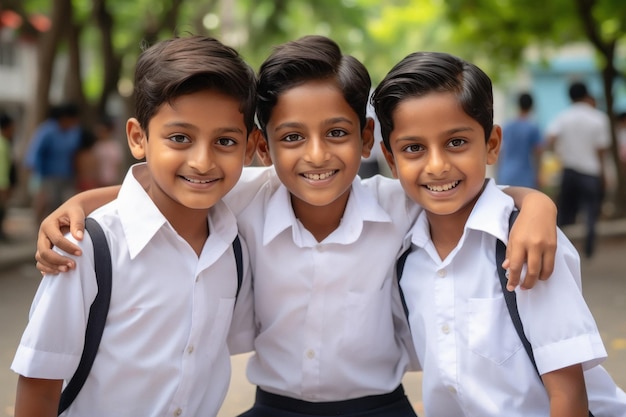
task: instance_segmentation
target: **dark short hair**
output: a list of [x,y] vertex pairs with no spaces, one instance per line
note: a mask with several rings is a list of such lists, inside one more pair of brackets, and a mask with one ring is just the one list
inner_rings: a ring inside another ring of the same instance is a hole
[[56,112],[57,118],[76,118],[80,116],[80,112],[79,105],[74,102],[70,101],[68,102],[64,102],[60,104],[56,107]]
[[571,100],[575,102],[580,101],[585,98],[589,96],[587,86],[582,82],[578,81],[570,84],[569,89],[569,96]]
[[12,125],[13,125],[14,121],[12,117],[8,114],[4,112],[0,112],[0,129],[4,129]]
[[248,133],[253,129],[256,91],[256,80],[254,72],[233,48],[226,46],[216,39],[203,36],[189,36],[169,39],[157,43],[142,52],[136,64],[134,89],[135,97],[135,114],[142,128],[147,131],[149,122],[163,103],[168,103],[180,96],[204,90],[217,90],[239,101]]
[[286,91],[309,81],[320,80],[330,80],[336,83],[348,105],[353,109],[358,116],[361,128],[365,127],[367,102],[371,85],[371,80],[368,72],[364,65],[354,57],[347,55],[343,55],[338,45],[329,38],[311,35],[276,46],[272,53],[261,66],[259,73],[257,107],[257,119],[264,134],[272,111],[276,104],[280,95]]
[[376,114],[381,127],[381,132],[385,146],[390,151],[389,137],[394,128],[393,123],[393,113],[399,104],[403,100],[426,95],[430,93],[453,93],[466,114],[475,120],[483,127],[487,141],[493,127],[493,100],[492,83],[489,77],[478,67],[464,60],[449,54],[434,52],[416,52],[407,56],[392,68],[375,90],[372,99]]
[[528,93],[521,93],[518,98],[518,106],[521,110],[525,111],[529,111],[532,109],[533,105],[533,100],[532,96]]

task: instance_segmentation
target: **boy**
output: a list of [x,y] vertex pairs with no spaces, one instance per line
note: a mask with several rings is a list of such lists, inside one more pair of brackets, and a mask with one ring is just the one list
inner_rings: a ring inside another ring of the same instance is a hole
[[[354,58],[342,55],[338,46],[328,38],[309,36],[277,47],[260,68],[257,107],[257,116],[263,137],[258,140],[258,153],[264,163],[273,165],[273,169],[249,169],[226,201],[237,214],[240,231],[248,242],[254,277],[255,314],[259,333],[254,342],[255,353],[248,364],[248,379],[259,387],[254,407],[243,416],[343,415],[348,416],[415,416],[401,386],[402,375],[409,367],[409,356],[402,336],[408,332],[392,273],[395,258],[403,236],[420,209],[410,202],[396,181],[379,177],[361,183],[356,175],[362,156],[368,157],[373,139],[373,122],[365,116],[371,80],[364,66]],[[554,225],[547,225],[542,231],[553,231]]]
[[[494,258],[497,238],[506,242],[513,202],[485,178],[486,165],[496,163],[501,141],[501,127],[494,126],[491,80],[477,67],[450,55],[439,53],[413,53],[395,66],[375,90],[373,101],[381,126],[386,159],[408,195],[424,209],[407,236],[405,246],[412,246],[400,283],[407,303],[409,322],[417,355],[424,371],[423,390],[425,414],[431,416],[588,416],[588,406],[595,415],[623,417],[626,412],[626,397],[601,367],[594,367],[607,356],[598,331],[580,291],[579,256],[560,231],[554,273],[548,282],[539,282],[532,292],[516,291],[520,315],[543,381],[539,380],[507,313]],[[565,300],[556,308],[554,300]]]
[[[251,161],[256,146],[246,138],[253,127],[255,75],[234,50],[211,38],[196,36],[163,41],[144,51],[137,62],[135,78],[136,117],[128,120],[126,129],[130,151],[136,159],[146,158],[145,191],[129,171],[116,200],[91,214],[104,229],[111,251],[113,289],[105,330],[92,370],[78,396],[63,415],[72,416],[153,416],[172,415],[215,416],[228,388],[230,373],[229,351],[226,342],[229,326],[233,350],[238,351],[236,339],[248,339],[253,330],[249,272],[244,278],[236,306],[237,274],[231,243],[237,235],[236,219],[221,199],[237,182],[244,164]],[[90,239],[84,239],[79,246],[87,254],[69,279],[44,278],[31,309],[30,319],[11,368],[19,374],[15,416],[56,416],[62,385],[75,372],[83,347],[86,316],[97,291]]]

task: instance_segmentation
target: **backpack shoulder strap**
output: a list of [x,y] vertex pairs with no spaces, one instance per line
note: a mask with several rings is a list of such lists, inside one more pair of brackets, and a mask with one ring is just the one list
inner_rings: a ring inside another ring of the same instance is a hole
[[109,308],[112,284],[112,270],[110,253],[106,238],[100,225],[93,218],[85,218],[85,226],[93,242],[95,272],[98,288],[98,292],[90,308],[85,335],[85,343],[78,367],[74,374],[62,393],[59,406],[58,414],[63,413],[75,399],[85,382],[95,359],[104,329]]
[[[518,310],[515,291],[508,291],[506,287],[508,279],[505,271],[502,265],[506,256],[506,246],[499,238],[496,243],[496,264],[501,285],[507,309],[517,333],[522,342],[524,348],[533,365],[538,376],[541,378],[540,374],[537,368],[533,352],[530,343],[526,337],[523,329],[523,325],[520,318]],[[509,232],[516,219],[519,212],[514,210],[509,219]]]
[[400,283],[402,276],[407,257],[411,253],[412,247],[411,244],[402,254],[398,259],[396,263],[396,277],[398,284],[398,289],[400,293],[400,297],[405,315],[408,322],[409,314],[408,309],[405,298],[404,294],[400,285]]
[[239,236],[237,235],[232,243],[236,265],[237,271],[237,284],[236,297],[238,296],[242,284],[243,278],[243,259],[242,248]]

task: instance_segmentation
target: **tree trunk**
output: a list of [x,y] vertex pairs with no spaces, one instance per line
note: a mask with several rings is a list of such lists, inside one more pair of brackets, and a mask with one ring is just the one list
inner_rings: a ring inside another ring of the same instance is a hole
[[39,66],[35,96],[34,122],[37,124],[45,119],[48,111],[49,103],[49,93],[57,50],[67,26],[66,17],[71,14],[72,8],[71,0],[54,0],[51,16],[51,26],[46,35],[39,37],[39,47],[38,56]]
[[112,38],[113,26],[113,19],[106,7],[106,0],[94,0],[93,14],[100,31],[101,41],[101,49],[103,68],[103,81],[101,95],[96,106],[96,112],[99,117],[107,112],[107,104],[110,96],[116,92],[121,72],[121,57],[115,54]]
[[68,70],[65,76],[65,90],[64,95],[66,100],[77,104],[81,110],[81,120],[86,121],[91,119],[88,104],[84,94],[82,81],[81,56],[80,39],[82,30],[82,26],[74,22],[71,15],[69,16],[70,22],[67,27],[68,55]]

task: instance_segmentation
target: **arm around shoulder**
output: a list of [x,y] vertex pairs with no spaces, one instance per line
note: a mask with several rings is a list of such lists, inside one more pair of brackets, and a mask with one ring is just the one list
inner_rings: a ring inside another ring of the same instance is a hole
[[42,221],[38,234],[36,258],[37,262],[37,268],[44,273],[54,274],[75,268],[75,262],[52,250],[53,245],[67,252],[80,257],[81,252],[79,247],[64,237],[63,230],[69,227],[72,235],[78,240],[82,239],[84,231],[84,220],[86,216],[97,208],[111,201],[117,197],[120,186],[112,186],[85,191],[78,194],[69,199]]
[[532,288],[536,283],[538,279],[544,280],[549,278],[553,272],[557,242],[556,215],[557,211],[555,203],[546,195],[536,190],[522,187],[507,187],[503,191],[514,199],[515,204],[521,211],[511,230],[505,261],[503,267],[509,270],[509,290],[513,290],[520,282],[522,268],[526,262],[527,270],[522,287],[526,289]]

